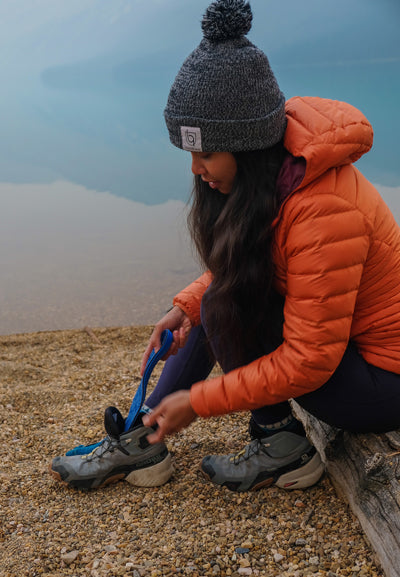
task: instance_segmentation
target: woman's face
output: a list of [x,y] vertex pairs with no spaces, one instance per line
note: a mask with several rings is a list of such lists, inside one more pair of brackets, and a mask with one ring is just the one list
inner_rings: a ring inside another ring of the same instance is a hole
[[203,181],[208,183],[211,189],[217,189],[223,194],[230,194],[237,170],[237,165],[233,154],[226,152],[192,152],[192,171],[194,175],[200,175]]

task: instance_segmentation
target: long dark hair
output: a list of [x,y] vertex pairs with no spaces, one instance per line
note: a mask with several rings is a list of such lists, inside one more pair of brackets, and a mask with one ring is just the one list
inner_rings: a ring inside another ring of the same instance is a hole
[[270,149],[234,153],[237,165],[237,172],[231,193],[224,194],[210,188],[199,176],[195,176],[191,207],[188,217],[188,224],[192,239],[203,264],[213,275],[213,281],[204,298],[205,319],[208,332],[218,337],[221,350],[229,350],[241,364],[263,354],[266,341],[277,347],[281,337],[282,315],[282,299],[273,288],[274,267],[272,257],[272,223],[279,209],[279,202],[276,186],[277,177],[283,160],[284,152],[283,143],[280,142]]

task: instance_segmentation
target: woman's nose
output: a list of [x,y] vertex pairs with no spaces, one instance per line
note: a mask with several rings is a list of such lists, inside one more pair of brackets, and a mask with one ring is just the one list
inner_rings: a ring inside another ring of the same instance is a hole
[[201,159],[197,158],[192,152],[192,162],[191,169],[193,174],[195,175],[199,175],[204,174],[205,171],[201,161]]

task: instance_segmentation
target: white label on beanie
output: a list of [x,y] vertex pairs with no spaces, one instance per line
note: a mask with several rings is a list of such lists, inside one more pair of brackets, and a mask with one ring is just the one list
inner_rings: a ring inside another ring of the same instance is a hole
[[184,150],[201,152],[202,150],[201,133],[201,129],[198,127],[191,127],[181,126],[182,146]]

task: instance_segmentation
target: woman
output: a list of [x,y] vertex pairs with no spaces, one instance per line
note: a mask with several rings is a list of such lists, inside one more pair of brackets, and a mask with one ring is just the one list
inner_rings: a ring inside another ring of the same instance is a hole
[[[302,425],[293,417],[288,400],[293,398],[310,413],[332,425],[352,431],[386,431],[400,427],[400,230],[379,194],[352,164],[372,147],[373,130],[363,114],[348,104],[316,98],[293,98],[286,103],[265,55],[245,37],[251,26],[252,15],[249,4],[243,0],[219,0],[211,4],[202,20],[204,39],[184,63],[170,91],[165,117],[172,144],[191,152],[195,186],[189,224],[193,240],[207,272],[175,297],[172,310],[156,325],[143,359],[142,371],[153,348],[159,349],[162,330],[171,329],[174,342],[160,380],[146,403],[146,414],[138,425],[153,450],[165,451],[164,437],[188,426],[197,416],[205,418],[245,410],[251,411],[249,431],[253,441],[238,455],[204,457],[201,467],[205,475],[217,484],[241,491],[274,484],[287,488],[304,488],[318,481],[324,469],[319,456],[306,437]],[[112,479],[116,469],[111,460],[96,478]],[[217,359],[225,375],[206,380]],[[70,480],[82,478],[72,466]]]

